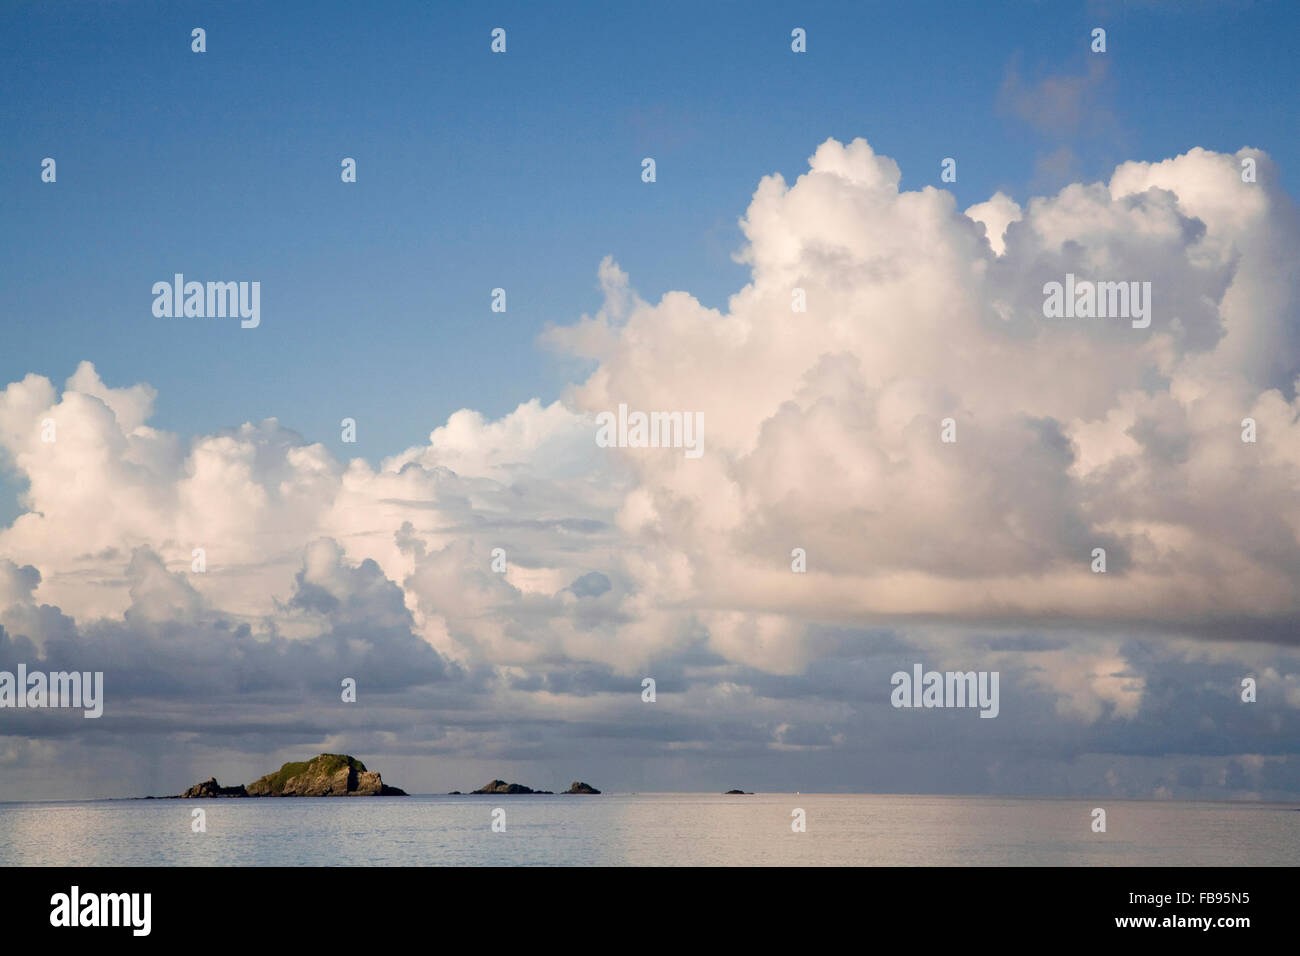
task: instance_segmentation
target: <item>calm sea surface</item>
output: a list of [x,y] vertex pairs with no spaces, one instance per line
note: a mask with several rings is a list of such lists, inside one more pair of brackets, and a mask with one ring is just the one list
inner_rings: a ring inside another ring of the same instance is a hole
[[[1300,862],[1300,813],[1289,805],[1059,800],[971,797],[775,794],[732,796],[700,794],[609,794],[597,796],[417,796],[405,798],[331,798],[111,801],[0,804],[0,865],[1080,865],[1295,865]],[[1100,805],[1107,810],[1107,833],[1091,833],[1091,808]],[[191,833],[191,810],[206,810],[207,833]],[[791,832],[792,809],[806,811],[807,832]],[[492,832],[492,810],[505,809],[506,832]]]

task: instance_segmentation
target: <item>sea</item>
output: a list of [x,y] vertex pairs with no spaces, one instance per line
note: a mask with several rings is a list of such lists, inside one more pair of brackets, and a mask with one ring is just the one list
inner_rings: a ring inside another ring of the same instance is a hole
[[[1200,866],[1293,866],[1300,862],[1300,808],[1283,804],[1055,799],[913,795],[610,793],[598,795],[441,796],[182,800],[113,800],[0,804],[0,865],[13,866]],[[1105,832],[1094,832],[1094,810],[1105,810]],[[195,832],[196,809],[204,810],[205,832]]]

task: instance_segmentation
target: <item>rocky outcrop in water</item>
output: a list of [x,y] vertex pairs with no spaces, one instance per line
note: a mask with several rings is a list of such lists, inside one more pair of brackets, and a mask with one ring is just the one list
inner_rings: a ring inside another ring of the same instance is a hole
[[588,784],[580,781],[575,781],[565,793],[568,794],[600,794],[601,792]]
[[249,796],[243,784],[232,787],[221,787],[215,778],[210,778],[189,788],[179,796],[185,798],[245,797]]
[[363,763],[350,755],[322,754],[308,761],[285,763],[278,771],[264,776],[246,786],[222,788],[213,777],[188,789],[179,797],[184,798],[229,797],[311,797],[334,796],[406,796],[405,791],[384,784],[379,773],[368,771]]
[[508,783],[503,780],[495,779],[483,787],[472,792],[472,794],[552,794],[552,791],[538,791],[516,783]]

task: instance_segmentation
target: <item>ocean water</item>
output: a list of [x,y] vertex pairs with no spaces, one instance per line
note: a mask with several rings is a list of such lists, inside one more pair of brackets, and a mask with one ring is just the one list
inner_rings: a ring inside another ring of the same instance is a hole
[[[108,801],[0,804],[0,865],[114,866],[119,865],[343,865],[928,865],[1167,866],[1238,865],[1292,866],[1300,862],[1300,814],[1290,805],[883,795],[775,794],[732,796],[705,794],[607,794],[598,796],[419,796],[403,798],[330,798]],[[1107,833],[1091,832],[1092,807],[1106,808]],[[205,809],[207,833],[191,832],[192,810]],[[807,832],[792,832],[793,809],[805,810]],[[505,809],[505,832],[492,831],[492,811]]]

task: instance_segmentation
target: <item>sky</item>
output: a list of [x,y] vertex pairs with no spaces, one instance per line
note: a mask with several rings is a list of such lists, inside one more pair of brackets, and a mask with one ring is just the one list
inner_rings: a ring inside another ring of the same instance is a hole
[[[349,751],[408,791],[468,790],[496,776],[551,790],[581,778],[605,790],[816,790],[1292,800],[1300,790],[1300,424],[1300,227],[1295,204],[1298,11],[1288,3],[686,4],[10,3],[0,12],[0,668],[104,670],[105,715],[0,708],[0,799],[71,799],[173,792],[214,774],[232,784],[321,751]],[[999,716],[891,706],[891,675],[914,666],[1001,674]],[[1151,323],[1043,316],[1044,284],[1067,276],[1151,283]],[[702,416],[704,453],[599,446],[596,417],[621,405]],[[154,283],[186,279],[260,283],[261,322],[155,315]],[[339,699],[344,677],[358,681],[357,702]]]

